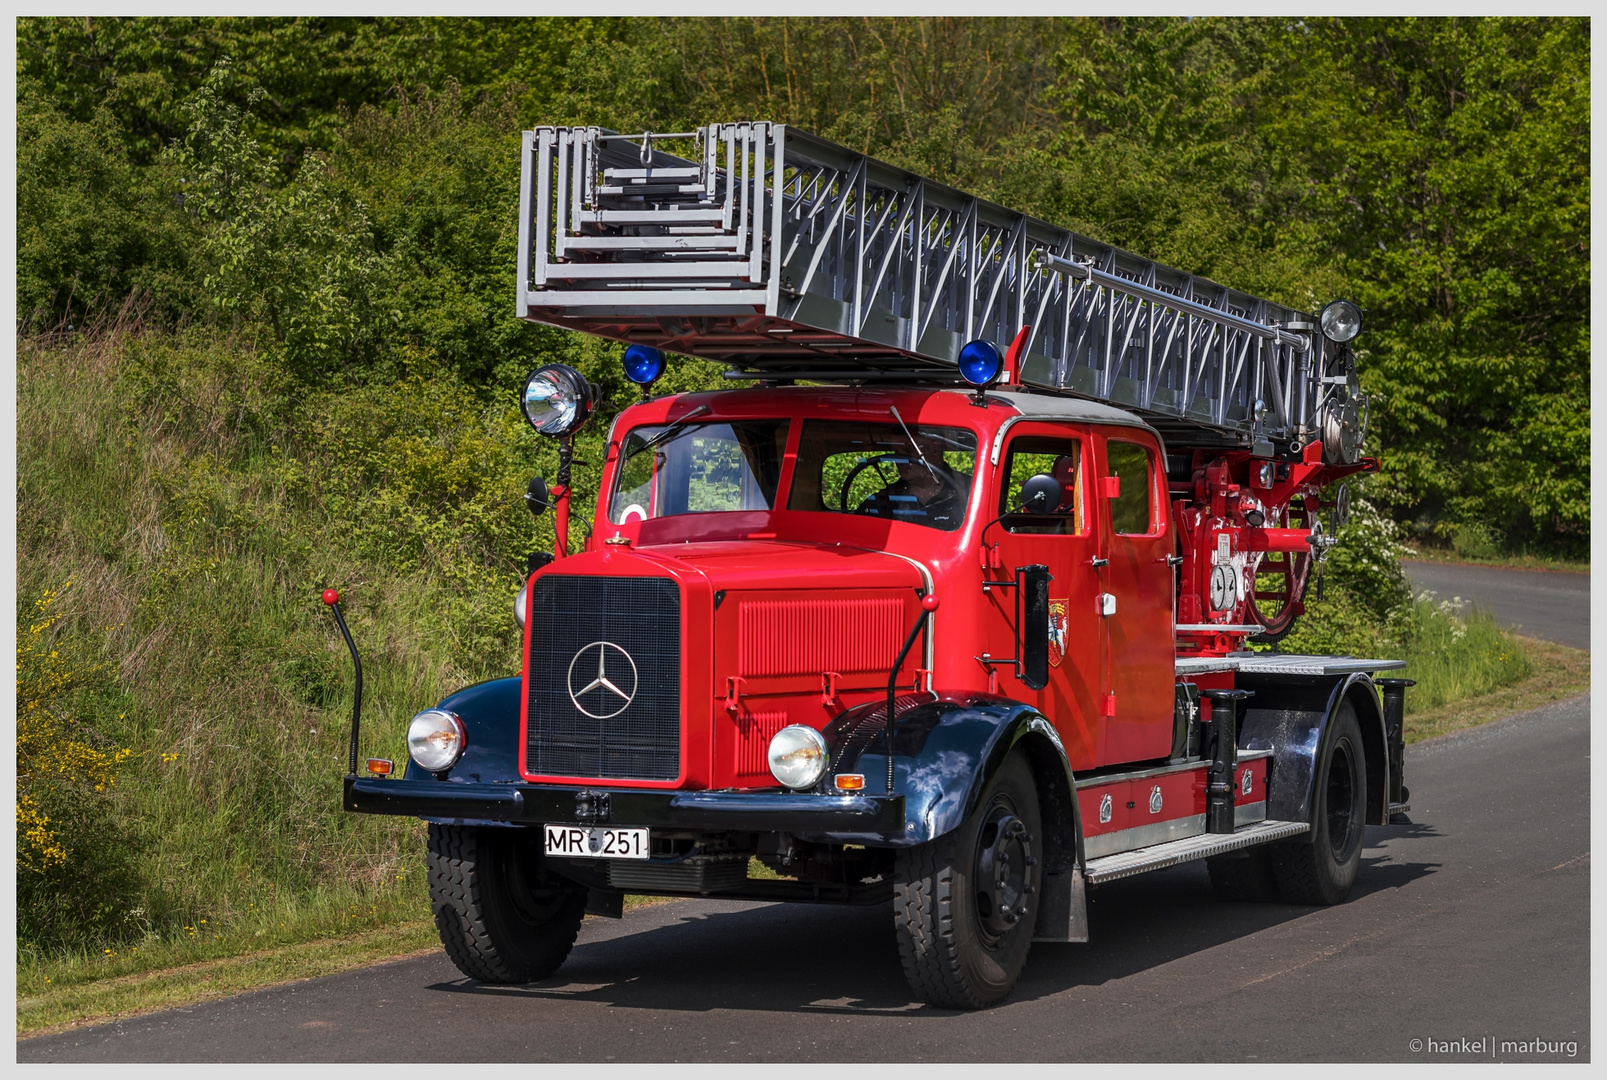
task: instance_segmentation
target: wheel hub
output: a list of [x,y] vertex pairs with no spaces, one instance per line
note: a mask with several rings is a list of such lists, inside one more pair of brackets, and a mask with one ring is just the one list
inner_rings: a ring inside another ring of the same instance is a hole
[[977,912],[984,933],[996,939],[1010,932],[1028,913],[1027,896],[1033,891],[1031,869],[1037,861],[1032,851],[1032,838],[1025,823],[1007,807],[1000,806],[993,809],[984,821],[978,835],[978,845],[974,876]]

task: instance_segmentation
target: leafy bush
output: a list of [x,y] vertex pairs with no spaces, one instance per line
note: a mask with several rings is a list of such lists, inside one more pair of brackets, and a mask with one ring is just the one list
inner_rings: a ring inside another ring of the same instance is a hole
[[67,117],[33,84],[25,80],[18,86],[17,153],[17,315],[21,325],[36,329],[83,324],[100,311],[120,305],[132,290],[145,290],[160,295],[162,310],[175,317],[193,301],[189,252],[195,232],[166,196],[163,172],[135,168],[122,149],[117,118],[109,109],[96,109],[86,121]]
[[1452,534],[1452,546],[1457,555],[1463,558],[1476,560],[1494,558],[1498,553],[1497,544],[1489,527],[1476,523],[1469,523],[1458,526]]
[[251,106],[263,98],[261,87],[245,86],[226,61],[220,63],[184,106],[190,127],[168,155],[179,176],[186,209],[202,225],[203,289],[217,311],[236,319],[259,320],[270,326],[291,371],[310,379],[338,369],[371,366],[392,316],[382,298],[390,289],[390,263],[374,251],[365,207],[329,182],[323,161],[307,157],[290,184],[278,188],[276,164],[247,130]]
[[109,690],[106,666],[84,658],[79,642],[61,633],[59,602],[70,581],[59,589],[44,589],[17,628],[16,789],[18,934],[36,941],[79,942],[124,932],[133,913],[129,888],[134,873],[127,832],[118,819],[114,790],[134,750],[117,746],[97,728],[95,712]]

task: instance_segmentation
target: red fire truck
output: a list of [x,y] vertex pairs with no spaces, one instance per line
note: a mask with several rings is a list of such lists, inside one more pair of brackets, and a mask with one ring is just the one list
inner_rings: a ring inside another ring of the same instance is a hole
[[[643,395],[613,420],[593,519],[581,531],[569,520],[571,439],[592,413],[594,390],[576,369],[553,363],[530,374],[521,401],[531,426],[561,451],[556,483],[530,482],[530,509],[556,512],[556,551],[534,555],[514,608],[524,633],[523,672],[456,692],[412,720],[405,777],[377,758],[360,777],[355,709],[346,808],[427,819],[430,886],[443,945],[466,976],[519,984],[555,973],[588,912],[619,917],[625,893],[888,906],[911,989],[933,1005],[975,1009],[1006,996],[1034,940],[1087,941],[1086,890],[1116,879],[1202,857],[1221,893],[1311,905],[1343,902],[1357,875],[1365,828],[1407,810],[1401,771],[1404,680],[1373,677],[1400,662],[1251,650],[1286,634],[1303,609],[1304,588],[1349,509],[1343,478],[1377,468],[1361,451],[1366,409],[1350,350],[1361,312],[1341,299],[1313,316],[1187,274],[1010,211],[782,125],[743,122],[663,134],[546,127],[524,133],[517,304],[523,317],[628,343],[623,364]],[[728,389],[652,397],[669,352],[725,362]]]

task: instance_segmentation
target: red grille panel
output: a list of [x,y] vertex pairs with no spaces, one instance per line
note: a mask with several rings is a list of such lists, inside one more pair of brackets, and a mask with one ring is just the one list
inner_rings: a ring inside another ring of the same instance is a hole
[[739,671],[745,677],[785,677],[836,672],[840,674],[887,671],[896,655],[904,629],[905,602],[899,597],[874,599],[743,601],[739,613]]
[[760,775],[769,776],[767,749],[770,741],[788,722],[788,713],[779,710],[742,714],[737,720],[739,730],[736,760],[736,774],[743,776]]

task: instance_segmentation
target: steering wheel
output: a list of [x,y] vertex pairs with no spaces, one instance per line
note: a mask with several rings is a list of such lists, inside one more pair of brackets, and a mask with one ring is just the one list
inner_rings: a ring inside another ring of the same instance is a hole
[[[858,512],[857,508],[851,511],[847,503],[854,481],[861,472],[870,467],[888,463],[899,463],[911,460],[919,465],[919,459],[900,454],[881,454],[866,459],[856,464],[845,477],[840,494],[840,509],[844,512]],[[951,490],[963,500],[966,494],[952,474],[944,467],[933,465],[930,473],[942,484]],[[893,486],[877,468],[877,476],[883,481],[882,492]]]

